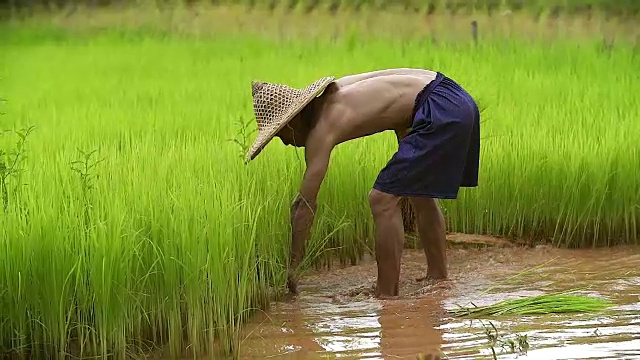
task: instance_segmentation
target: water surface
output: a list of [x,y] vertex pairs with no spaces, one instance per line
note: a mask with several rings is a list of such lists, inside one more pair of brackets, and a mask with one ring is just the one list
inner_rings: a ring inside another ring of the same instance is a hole
[[[518,340],[518,335],[527,337],[523,345],[529,344],[526,352],[493,345],[497,359],[640,359],[640,250],[633,248],[590,250],[545,249],[508,249],[454,250],[450,252],[450,283],[437,286],[426,286],[414,280],[426,270],[423,252],[406,250],[403,260],[402,296],[399,300],[380,301],[371,297],[367,291],[375,279],[375,263],[371,261],[362,265],[307,275],[301,280],[302,292],[297,298],[274,304],[268,313],[256,317],[245,331],[240,358],[316,359],[327,358],[371,359],[416,359],[417,354],[441,354],[442,359],[493,359],[487,329],[495,333],[489,322],[498,330],[498,341]],[[590,286],[584,293],[609,298],[616,306],[601,314],[558,314],[539,316],[516,316],[484,318],[477,320],[451,318],[444,310],[459,305],[483,305],[501,300]]]

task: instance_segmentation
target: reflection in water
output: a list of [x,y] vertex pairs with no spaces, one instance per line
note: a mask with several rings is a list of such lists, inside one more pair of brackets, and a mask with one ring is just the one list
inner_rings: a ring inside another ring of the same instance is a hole
[[[526,333],[530,347],[526,355],[518,358],[537,359],[582,359],[607,358],[640,359],[640,254],[627,251],[559,251],[554,262],[523,275],[518,280],[500,284],[500,274],[486,275],[489,280],[479,289],[475,277],[457,279],[451,291],[429,293],[420,298],[391,301],[368,300],[339,302],[325,293],[305,294],[293,301],[275,304],[269,313],[247,328],[249,332],[241,350],[240,358],[287,358],[304,359],[327,358],[392,359],[416,359],[417,353],[438,354],[441,349],[448,359],[492,358],[485,331],[489,319],[503,335]],[[539,295],[544,292],[591,286],[585,293],[608,297],[618,305],[604,314],[558,314],[520,317],[516,316],[476,320],[453,319],[442,315],[444,307],[452,307],[456,304],[466,305],[471,301],[478,305],[523,296]],[[499,359],[514,359],[517,355],[500,352],[499,345],[495,349]],[[548,255],[541,263],[548,262]]]
[[[281,303],[273,307],[269,315],[270,319],[263,319],[264,322],[253,329],[253,333],[243,344],[241,358],[260,358],[275,354],[283,355],[295,351],[295,357],[314,358],[313,354],[330,353],[337,358],[385,359],[392,358],[415,358],[417,353],[437,354],[442,340],[441,332],[434,328],[433,323],[436,319],[428,309],[437,306],[433,300],[420,299],[412,303],[396,302],[383,303],[374,300],[335,304],[327,298],[315,297],[303,297],[292,303]],[[276,323],[281,327],[275,328]]]
[[356,302],[339,306],[328,303],[306,309],[305,316],[307,320],[306,325],[315,334],[315,342],[325,351],[334,353],[365,352],[379,347],[380,332],[379,315],[380,305],[376,303]]

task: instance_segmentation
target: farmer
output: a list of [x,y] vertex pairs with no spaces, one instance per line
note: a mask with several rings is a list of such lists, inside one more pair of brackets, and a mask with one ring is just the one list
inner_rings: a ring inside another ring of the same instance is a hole
[[458,84],[441,73],[422,69],[400,68],[362,73],[341,78],[327,77],[321,78],[302,89],[258,81],[252,81],[253,106],[258,126],[258,136],[246,155],[247,162],[255,158],[275,135],[285,144],[305,148],[306,168],[300,189],[291,207],[292,239],[288,287],[292,293],[298,294],[295,271],[304,254],[304,249],[314,218],[317,194],[327,171],[331,153],[335,146],[346,141],[389,130],[395,131],[399,144],[398,149],[378,175],[368,196],[375,224],[375,249],[378,272],[375,295],[381,299],[398,296],[401,256],[404,239],[404,231],[400,203],[401,197],[409,197],[417,217],[418,231],[428,264],[426,279],[443,280],[447,278],[445,223],[436,199],[456,199],[460,187],[476,187],[478,182],[480,140],[479,135],[479,110],[473,98]]

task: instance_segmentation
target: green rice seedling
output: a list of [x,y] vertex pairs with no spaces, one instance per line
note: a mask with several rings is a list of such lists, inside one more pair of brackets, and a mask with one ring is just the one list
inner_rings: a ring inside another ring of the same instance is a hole
[[547,294],[536,296],[505,300],[494,304],[482,306],[462,307],[448,310],[449,314],[455,317],[479,317],[509,315],[527,315],[538,314],[592,312],[599,312],[613,305],[609,300],[593,296],[573,295],[577,290],[567,291]]
[[[395,66],[424,67],[440,70],[462,83],[483,105],[480,187],[462,191],[459,200],[442,202],[450,230],[544,239],[565,246],[597,246],[638,242],[639,148],[630,134],[639,133],[638,82],[632,78],[639,61],[630,44],[617,44],[606,54],[599,50],[600,39],[546,42],[514,37],[482,36],[478,45],[432,38],[385,15],[378,21],[371,12],[356,22],[341,21],[331,32],[322,26],[333,16],[318,14],[316,22],[293,19],[300,32],[285,28],[277,17],[257,23],[251,17],[221,16],[215,24],[229,27],[227,36],[208,36],[198,21],[193,21],[194,36],[166,34],[162,14],[155,29],[70,33],[59,29],[47,34],[45,25],[11,24],[2,30],[2,92],[8,100],[2,128],[23,128],[35,123],[38,130],[30,134],[18,202],[0,216],[0,352],[43,358],[112,356],[118,358],[162,348],[168,355],[237,354],[241,323],[285,290],[290,234],[289,209],[304,170],[303,151],[284,147],[276,138],[253,163],[244,166],[241,157],[253,126],[249,84],[253,78],[302,86],[315,78]],[[366,196],[378,172],[398,145],[391,133],[338,146],[320,194],[318,212],[303,269],[339,262],[354,263],[373,246],[373,224]],[[572,297],[557,297],[547,302],[510,305],[499,312],[525,311],[525,306],[561,310],[598,305]],[[78,149],[95,149],[101,162],[83,158]],[[378,33],[362,30],[375,18]],[[256,35],[257,24],[269,30]]]

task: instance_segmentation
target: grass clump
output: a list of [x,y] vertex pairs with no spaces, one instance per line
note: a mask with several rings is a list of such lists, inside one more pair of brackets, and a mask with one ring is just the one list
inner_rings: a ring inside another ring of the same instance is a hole
[[490,305],[481,306],[477,306],[472,303],[472,307],[460,307],[448,310],[449,314],[455,317],[479,317],[509,315],[535,315],[559,313],[590,313],[599,312],[613,306],[612,302],[606,299],[592,296],[578,295],[574,294],[579,290],[568,290],[570,291],[559,292],[515,299],[504,300]]

